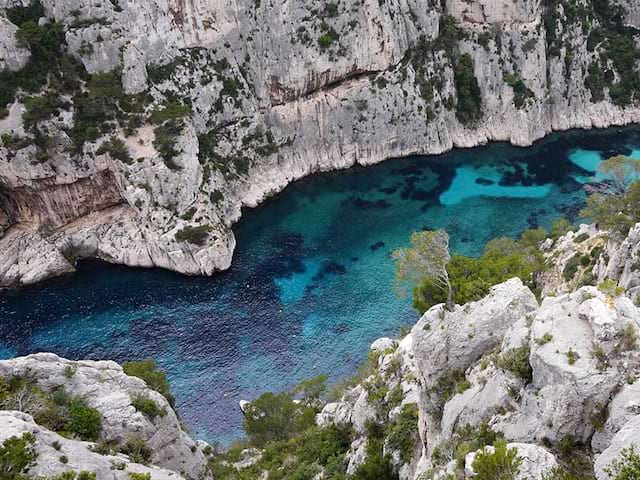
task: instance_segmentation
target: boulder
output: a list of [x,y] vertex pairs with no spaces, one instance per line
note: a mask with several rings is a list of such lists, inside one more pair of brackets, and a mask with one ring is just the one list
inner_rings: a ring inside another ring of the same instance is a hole
[[610,476],[604,471],[615,460],[619,460],[624,449],[634,447],[636,453],[640,451],[640,414],[629,420],[613,437],[608,448],[603,451],[600,455],[596,457],[594,468],[597,480],[611,480]]
[[583,442],[587,442],[595,430],[594,418],[600,416],[620,382],[624,380],[624,375],[617,370],[638,357],[633,351],[629,358],[624,350],[625,340],[622,336],[626,325],[637,325],[640,318],[638,310],[627,297],[609,298],[593,287],[583,287],[575,292],[557,297],[546,297],[532,320],[530,344],[530,363],[532,370],[532,383],[523,392],[519,409],[507,418],[500,421],[498,426],[508,438],[523,441],[561,440],[564,436],[569,435]]
[[636,382],[630,385],[626,384],[622,388],[614,397],[608,406],[608,414],[606,422],[601,430],[595,432],[592,439],[591,444],[593,451],[597,453],[602,452],[609,447],[614,436],[631,420],[640,414],[640,382]]
[[447,311],[443,305],[436,305],[427,311],[411,331],[417,371],[424,385],[430,385],[439,377],[450,371],[464,371],[474,362],[501,343],[505,332],[522,317],[536,309],[538,305],[534,295],[517,277],[491,288],[487,296],[476,302],[471,302],[463,306],[456,305],[452,311]]

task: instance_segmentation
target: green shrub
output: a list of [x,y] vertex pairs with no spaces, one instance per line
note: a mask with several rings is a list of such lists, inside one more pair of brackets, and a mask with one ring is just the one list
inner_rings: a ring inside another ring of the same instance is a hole
[[147,360],[126,362],[122,365],[124,373],[130,376],[134,376],[144,380],[148,387],[163,395],[171,406],[175,407],[175,399],[173,395],[165,373],[159,370],[157,363],[152,359],[145,359]]
[[205,244],[212,229],[211,225],[201,225],[199,226],[186,226],[181,229],[177,231],[174,237],[177,242],[186,242],[191,243],[195,245],[201,246]]
[[259,447],[271,442],[287,440],[309,428],[314,425],[316,411],[311,407],[304,404],[294,402],[291,394],[286,392],[278,394],[267,392],[246,406],[245,413],[244,426],[251,443]]
[[514,448],[508,449],[505,441],[497,441],[494,446],[494,451],[483,450],[477,453],[472,464],[472,467],[475,473],[474,479],[481,480],[515,480],[517,474],[522,460],[517,454],[517,449]]
[[33,445],[35,442],[35,437],[30,433],[24,433],[21,437],[13,436],[6,439],[0,447],[0,478],[3,480],[27,480],[26,475],[28,471],[35,463],[37,455]]
[[176,171],[181,170],[181,167],[173,160],[179,153],[175,148],[176,141],[182,130],[183,126],[182,122],[177,120],[171,120],[157,127],[156,127],[154,132],[155,136],[153,143],[154,148],[157,150],[168,169]]
[[567,260],[563,269],[563,275],[564,279],[568,282],[572,280],[577,272],[580,262],[579,258],[580,258],[579,254],[576,254]]
[[640,476],[640,456],[636,451],[635,445],[622,449],[620,458],[613,461],[605,468],[605,473],[609,476],[611,480],[637,480]]
[[160,408],[154,400],[146,397],[141,396],[137,396],[132,400],[132,404],[136,409],[138,411],[142,413],[148,417],[152,420],[159,416],[159,417],[163,417],[167,414],[166,409]]
[[318,44],[322,50],[329,48],[332,44],[338,40],[339,36],[337,32],[330,26],[323,21],[320,27],[322,34],[318,38]]
[[453,438],[453,452],[459,468],[464,468],[464,462],[467,454],[478,450],[489,445],[493,445],[498,441],[503,439],[502,433],[494,431],[485,421],[478,426],[466,425],[461,428],[458,428]]
[[74,436],[86,441],[95,441],[99,436],[101,428],[101,414],[95,409],[89,406],[82,397],[69,395],[64,388],[60,387],[49,393],[42,390],[37,383],[23,377],[13,377],[6,381],[0,380],[0,400],[5,408],[23,411],[33,416],[36,423],[49,429],[67,436]]
[[599,371],[602,372],[606,371],[610,366],[609,358],[606,352],[601,345],[594,345],[590,353],[591,358],[596,359],[596,366]]
[[560,218],[552,223],[550,231],[550,235],[552,239],[556,240],[570,231],[573,231],[574,228],[570,222],[565,218]]
[[589,239],[589,234],[585,232],[579,235],[578,235],[573,239],[574,243],[581,243]]
[[324,394],[326,393],[327,387],[326,382],[328,378],[326,374],[321,374],[321,375],[308,379],[302,381],[293,389],[293,393],[300,395],[305,402],[309,404],[314,404],[323,398]]
[[128,475],[129,476],[131,480],[151,480],[151,474],[149,473],[143,473],[129,472]]
[[600,193],[593,193],[587,197],[587,206],[579,213],[584,217],[597,224],[599,228],[610,230],[615,234],[620,235],[626,235],[630,228],[640,220],[640,181],[635,180],[625,193],[617,195],[607,195]]
[[24,101],[26,110],[23,114],[23,119],[26,126],[33,126],[42,121],[47,120],[57,111],[65,106],[65,104],[56,92],[49,92],[39,96],[28,97]]
[[152,452],[143,439],[135,437],[132,437],[123,445],[118,449],[120,453],[126,455],[135,463],[148,464],[152,456]]
[[567,356],[568,361],[569,365],[574,365],[577,360],[579,359],[579,355],[570,347],[566,354]]
[[[534,279],[537,273],[545,268],[541,253],[538,249],[540,242],[546,238],[546,232],[542,230],[526,230],[518,241],[508,238],[497,238],[487,243],[483,255],[478,258],[474,258],[457,255],[453,255],[447,269],[452,288],[452,296],[454,303],[462,304],[479,299],[486,295],[492,286],[503,282],[513,277],[518,277],[531,288],[535,288]],[[414,287],[413,294],[413,306],[422,314],[432,306],[439,303],[444,303],[446,299],[446,292],[442,289],[425,280]]]
[[71,402],[68,409],[68,420],[65,429],[71,433],[78,436],[81,440],[90,441],[96,441],[99,437],[101,429],[102,417],[100,413],[95,409],[90,407],[80,397],[75,397]]
[[535,340],[536,344],[541,346],[546,344],[552,341],[553,340],[553,336],[550,332],[546,332],[541,338],[536,338]]
[[164,105],[160,108],[154,110],[151,115],[151,119],[153,123],[160,124],[168,120],[178,119],[187,116],[191,114],[191,107],[182,104],[178,102],[171,102]]
[[83,470],[79,472],[67,471],[50,478],[47,480],[96,480],[96,473]]
[[468,385],[464,372],[456,370],[449,370],[439,377],[431,386],[429,393],[431,399],[432,405],[430,413],[433,418],[438,422],[441,418],[444,406],[453,396],[461,390],[464,391],[459,385]]
[[387,440],[390,447],[394,450],[399,452],[403,463],[409,463],[413,458],[417,438],[418,428],[418,408],[416,404],[412,403],[403,406],[399,416],[389,427]]
[[509,350],[498,357],[497,366],[502,369],[511,372],[522,379],[526,383],[530,383],[532,379],[532,369],[529,362],[530,348],[528,344],[524,344],[520,347]]
[[395,472],[391,463],[391,455],[384,453],[384,430],[382,426],[371,422],[367,426],[367,435],[368,439],[367,443],[365,460],[357,469],[351,480],[397,480],[399,475]]
[[568,471],[562,468],[558,467],[553,467],[550,471],[543,475],[542,480],[583,480],[582,477],[579,477]]
[[133,160],[130,155],[127,147],[124,142],[120,139],[114,136],[107,141],[103,142],[101,146],[97,149],[96,154],[101,155],[107,153],[113,158],[121,161],[127,164],[131,164]]
[[465,125],[471,125],[476,123],[482,116],[482,103],[481,92],[476,78],[474,73],[473,60],[469,54],[463,54],[456,66],[454,71],[457,96],[458,97],[456,111],[456,116],[461,123]]
[[620,339],[619,348],[623,351],[632,351],[637,349],[638,345],[638,337],[637,330],[634,324],[630,322],[628,322],[618,331],[617,335]]
[[624,293],[624,288],[619,286],[615,280],[610,279],[606,279],[598,284],[598,290],[599,290],[606,295],[612,298],[618,297]]
[[531,98],[536,96],[534,94],[517,75],[513,74],[509,74],[505,76],[506,83],[513,89],[514,93],[514,105],[519,109],[525,106],[527,99]]

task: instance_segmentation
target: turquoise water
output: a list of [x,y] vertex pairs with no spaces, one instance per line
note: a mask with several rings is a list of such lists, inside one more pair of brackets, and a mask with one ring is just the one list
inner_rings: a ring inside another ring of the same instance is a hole
[[78,273],[31,287],[0,294],[0,358],[46,350],[71,358],[111,359],[121,361],[154,357],[170,377],[181,416],[197,437],[226,444],[242,435],[242,418],[237,401],[254,398],[264,391],[287,389],[302,379],[326,372],[333,381],[350,375],[365,357],[370,342],[382,335],[396,335],[401,327],[417,321],[408,299],[397,298],[393,290],[393,266],[388,253],[405,244],[412,231],[427,228],[446,228],[451,235],[454,252],[479,255],[485,242],[498,235],[515,236],[528,227],[547,226],[560,215],[575,218],[584,200],[584,182],[594,181],[598,161],[618,153],[640,155],[640,130],[632,128],[597,132],[572,132],[554,136],[525,150],[499,144],[437,156],[391,160],[376,166],[313,176],[291,186],[256,210],[247,211],[237,228],[238,246],[231,270],[208,278],[190,278],[160,270],[133,269],[94,262],[83,262]]

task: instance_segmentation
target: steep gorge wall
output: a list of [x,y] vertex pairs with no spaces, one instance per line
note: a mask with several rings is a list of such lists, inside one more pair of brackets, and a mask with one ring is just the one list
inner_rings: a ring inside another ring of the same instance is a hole
[[[67,205],[40,199],[73,215],[59,215],[65,222],[99,209],[105,194],[118,191],[134,217],[135,232],[127,234],[101,258],[135,264],[164,266],[189,274],[207,274],[229,266],[234,243],[230,227],[240,216],[242,206],[254,206],[295,180],[309,174],[418,153],[432,154],[500,139],[526,146],[553,130],[627,124],[640,120],[640,111],[633,102],[611,101],[608,85],[596,90],[586,81],[603,45],[588,41],[601,20],[589,0],[578,2],[578,13],[565,11],[561,3],[521,0],[515,2],[384,0],[325,2],[213,2],[206,0],[148,0],[134,3],[43,0],[46,16],[64,23],[67,49],[80,59],[90,74],[120,69],[125,93],[144,93],[147,112],[175,102],[190,105],[190,113],[182,119],[173,141],[176,156],[168,163],[157,149],[158,126],[147,120],[129,131],[116,127],[134,162],[121,162],[98,148],[108,136],[85,144],[80,154],[66,150],[74,108],[64,109],[37,127],[58,140],[43,165],[27,166],[34,151],[0,148],[0,174],[5,206],[20,203],[20,185],[44,178],[51,184],[64,184],[108,169],[115,186],[109,187],[94,181],[97,190],[66,196]],[[468,53],[482,100],[482,118],[461,123],[455,71]],[[0,133],[30,136],[21,118],[24,109],[20,94],[5,119],[0,119]],[[80,232],[59,230],[67,245],[81,245],[87,235],[103,243],[94,226],[105,224],[96,214],[94,225],[87,221]],[[3,28],[0,22],[0,51],[20,52],[12,28]],[[0,284],[21,283],[19,259],[7,258],[0,263],[13,266],[14,276],[0,270]],[[208,230],[203,244],[186,241],[178,233],[197,227]],[[625,8],[625,23],[635,26],[637,9],[629,0],[618,0]],[[0,8],[28,5],[28,1],[0,0]],[[13,158],[23,158],[20,175],[4,175],[17,163]],[[37,217],[37,223],[61,224],[52,214]],[[86,248],[64,252],[71,259]],[[124,237],[140,237],[130,248]],[[457,28],[451,29],[448,14],[456,20]],[[144,260],[136,258],[136,251],[145,251]]]

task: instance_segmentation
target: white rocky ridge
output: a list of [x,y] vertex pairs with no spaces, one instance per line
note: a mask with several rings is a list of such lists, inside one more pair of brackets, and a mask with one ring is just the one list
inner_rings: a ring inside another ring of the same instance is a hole
[[[640,120],[640,109],[614,105],[605,89],[602,100],[593,97],[584,80],[596,56],[586,42],[596,21],[583,28],[565,15],[563,6],[550,13],[540,0],[501,2],[450,0],[446,2],[407,0],[332,3],[325,11],[315,2],[250,2],[162,0],[91,2],[87,0],[41,0],[48,18],[64,23],[69,51],[92,73],[120,69],[126,93],[147,92],[151,108],[177,96],[193,107],[175,140],[175,165],[169,169],[153,145],[154,127],[146,123],[130,132],[119,131],[134,161],[128,164],[96,153],[105,138],[85,145],[81,154],[70,151],[68,129],[74,122],[72,112],[65,110],[37,127],[56,141],[46,149],[46,160],[34,161],[36,146],[0,148],[0,230],[9,232],[0,240],[0,286],[30,283],[73,269],[76,258],[93,257],[129,265],[163,267],[189,274],[207,274],[229,267],[235,243],[230,226],[240,218],[242,206],[253,207],[295,180],[312,173],[374,163],[411,154],[437,154],[455,147],[468,147],[499,139],[526,146],[553,130],[629,124]],[[455,43],[460,54],[469,54],[481,92],[483,117],[473,128],[461,124],[455,115],[456,92],[452,63],[443,50],[434,49],[445,14],[454,17],[465,34]],[[0,68],[16,69],[28,59],[25,50],[15,42],[15,28],[0,17]],[[23,94],[0,119],[0,134],[25,136]],[[193,226],[207,226],[210,230],[204,245],[175,240],[176,233]],[[514,73],[529,90],[519,109],[515,104],[516,94],[504,78]],[[615,0],[626,9],[624,22],[638,27],[637,5],[631,0]],[[29,0],[0,0],[0,10],[30,4]],[[551,53],[546,41],[554,35],[563,37],[563,45]],[[544,21],[550,17],[559,20],[549,32]],[[319,45],[324,31],[329,46]],[[589,10],[591,1],[579,0]]]
[[[162,475],[168,476],[171,470],[173,478],[179,475],[195,479],[206,477],[205,465],[206,461],[202,446],[190,438],[183,430],[175,413],[163,395],[151,389],[139,378],[127,376],[119,365],[110,361],[68,361],[48,352],[0,361],[0,378],[7,380],[16,377],[24,378],[35,383],[45,392],[52,392],[62,387],[68,394],[81,397],[101,414],[102,422],[99,441],[104,444],[121,445],[132,439],[142,441],[152,452],[150,460],[151,464],[166,470]],[[34,420],[29,416],[4,412],[0,417],[0,431],[37,431],[39,449],[41,441],[49,445],[59,436],[32,426]],[[105,457],[104,461],[94,462],[101,455],[91,454],[88,458],[82,459],[90,445],[85,442],[67,441],[69,449],[77,454],[79,465],[84,462],[93,468],[102,469],[104,464],[110,465],[112,459]],[[152,418],[137,410],[131,403],[138,398],[151,399],[164,414]],[[72,461],[68,468],[61,464],[45,466],[38,462],[38,468],[48,475],[74,466]]]
[[130,480],[130,473],[151,474],[151,478],[159,480],[183,480],[184,477],[175,472],[152,466],[147,466],[132,462],[124,455],[103,455],[92,450],[93,444],[65,438],[37,425],[29,415],[15,411],[0,411],[0,444],[11,437],[21,437],[25,434],[31,434],[35,437],[34,450],[37,456],[36,464],[29,471],[30,475],[47,478],[67,472],[80,472],[84,471],[95,473],[97,479]]
[[[484,299],[446,311],[442,304],[429,309],[395,350],[385,350],[378,361],[379,376],[386,380],[389,392],[398,384],[405,386],[401,404],[416,403],[419,410],[415,451],[409,462],[396,464],[401,479],[423,480],[474,477],[473,462],[476,454],[473,450],[457,460],[458,448],[473,437],[474,429],[487,428],[502,435],[521,460],[516,479],[542,479],[556,468],[563,468],[570,459],[565,456],[592,458],[596,480],[610,480],[604,469],[620,457],[623,450],[640,442],[640,404],[637,399],[640,368],[640,310],[629,296],[635,289],[605,293],[592,286],[585,286],[569,292],[545,297],[539,305],[531,292],[516,278],[494,287]],[[347,391],[340,402],[327,404],[317,418],[318,425],[348,423],[357,431],[349,456],[351,472],[365,461],[366,432],[361,426],[364,418],[372,418],[390,426],[399,407],[392,407],[386,418],[378,405],[367,400],[366,382]],[[596,273],[609,265],[608,272],[617,272],[617,279],[635,278],[639,270],[634,262],[639,224],[625,238],[611,241],[592,267]],[[584,249],[582,244],[600,245],[606,234],[590,227],[584,226],[545,246],[547,253],[558,257]],[[395,358],[401,363],[392,375],[385,374],[383,366]],[[576,243],[574,238],[586,232],[587,237]],[[387,445],[385,451],[399,458]],[[551,275],[543,280],[550,283],[555,276]],[[373,345],[388,344],[386,339]]]

